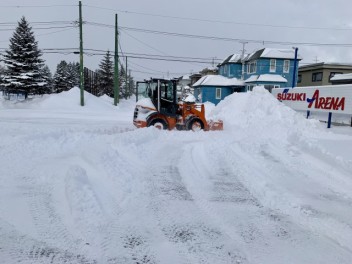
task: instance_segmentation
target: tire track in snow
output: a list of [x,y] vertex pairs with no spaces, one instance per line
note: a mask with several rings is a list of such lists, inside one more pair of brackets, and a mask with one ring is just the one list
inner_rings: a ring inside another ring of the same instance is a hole
[[[208,152],[212,153],[215,149],[224,148],[216,160],[204,159],[203,164],[210,164],[212,165],[217,164],[216,168],[222,167],[231,174],[237,177],[259,201],[262,205],[253,216],[243,212],[243,217],[251,216],[251,221],[259,230],[259,239],[254,236],[253,247],[259,249],[249,253],[253,256],[256,256],[263,261],[265,256],[270,258],[270,250],[272,251],[273,259],[281,259],[286,263],[290,263],[288,259],[294,259],[299,262],[304,263],[348,263],[351,256],[351,251],[330,239],[313,230],[303,222],[297,219],[296,209],[294,204],[286,204],[286,207],[277,207],[277,202],[284,204],[288,201],[299,201],[294,197],[286,198],[288,190],[282,189],[279,178],[287,184],[286,180],[281,176],[285,175],[292,179],[299,175],[302,171],[290,171],[288,164],[292,162],[296,162],[300,160],[300,153],[298,152],[291,156],[286,150],[287,146],[284,146],[284,150],[278,149],[274,150],[275,155],[261,151],[260,147],[253,146],[249,147],[244,143],[237,144],[221,143],[217,142],[217,145],[209,146]],[[307,252],[306,256],[297,254],[293,248],[302,252]],[[261,165],[260,157],[266,159],[265,166]],[[246,230],[246,225],[240,226],[239,230]],[[304,187],[304,176],[300,185]],[[209,207],[213,210],[217,211],[218,207]],[[226,216],[222,211],[219,215]],[[239,215],[234,210],[232,214]],[[286,252],[286,255],[276,255]],[[265,253],[263,249],[270,249]],[[273,178],[278,177],[277,179],[271,182]],[[264,148],[268,150],[268,145]],[[310,183],[306,186],[312,186]]]
[[[175,254],[180,258],[173,263],[246,263],[246,258],[235,249],[236,245],[227,234],[222,233],[220,230],[197,205],[194,201],[194,198],[184,184],[182,176],[177,167],[180,159],[184,154],[183,149],[174,145],[172,146],[164,146],[165,150],[156,149],[152,156],[151,160],[155,160],[159,163],[151,168],[152,173],[149,180],[150,186],[149,186],[152,199],[150,207],[156,218],[160,229]],[[168,148],[168,153],[167,157],[162,157],[157,153],[165,153]],[[198,175],[193,176],[198,178]]]
[[50,264],[48,263],[57,264],[65,263],[80,264],[98,264],[95,260],[87,258],[79,254],[72,253],[70,250],[65,250],[53,247],[43,242],[34,239],[26,235],[21,234],[10,225],[0,219],[1,228],[0,229],[0,260],[4,263],[8,264],[17,263],[27,263]]

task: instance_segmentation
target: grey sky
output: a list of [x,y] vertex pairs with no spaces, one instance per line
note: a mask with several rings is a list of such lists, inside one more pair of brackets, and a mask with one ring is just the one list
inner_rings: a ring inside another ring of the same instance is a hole
[[[352,63],[352,47],[326,46],[311,46],[295,44],[283,45],[267,43],[271,41],[278,42],[346,44],[352,44],[352,18],[351,14],[352,2],[348,0],[249,0],[244,1],[226,0],[211,1],[207,0],[150,0],[146,1],[140,0],[119,1],[113,0],[83,0],[83,20],[92,23],[99,23],[114,26],[114,13],[119,14],[119,26],[123,27],[185,34],[260,41],[260,43],[249,42],[246,46],[247,53],[265,47],[290,48],[297,45],[302,60],[300,65],[317,61]],[[209,64],[188,63],[149,60],[128,57],[128,66],[136,80],[152,77],[174,77],[198,71],[211,65],[212,58],[222,59],[231,54],[241,52],[242,44],[237,41],[227,41],[180,37],[131,31],[124,29],[119,32],[122,52],[182,57],[209,58]],[[29,22],[74,21],[78,19],[78,1],[63,0],[59,1],[49,0],[0,0],[0,48],[7,48],[12,32],[4,30],[16,27],[3,24],[10,22],[17,22],[23,14]],[[36,25],[32,25],[41,49],[60,48],[78,48],[78,28],[62,28],[65,24]],[[87,23],[84,27],[84,47],[88,49],[105,50],[114,50],[114,28],[89,25]],[[78,55],[70,54],[53,54],[45,53],[44,57],[53,74],[60,60],[78,61]],[[87,54],[84,58],[84,65],[93,70],[97,69],[102,56]],[[38,7],[11,7],[11,6],[36,6]],[[46,27],[53,27],[50,29],[34,29]]]

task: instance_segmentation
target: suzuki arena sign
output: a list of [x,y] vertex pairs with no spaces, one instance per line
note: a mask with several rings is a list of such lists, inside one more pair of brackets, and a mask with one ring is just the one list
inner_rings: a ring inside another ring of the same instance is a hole
[[276,88],[272,90],[272,94],[280,101],[295,110],[305,110],[325,112],[339,113],[344,114],[352,114],[352,85],[330,85],[332,86],[304,87],[299,87],[284,89],[286,88]]

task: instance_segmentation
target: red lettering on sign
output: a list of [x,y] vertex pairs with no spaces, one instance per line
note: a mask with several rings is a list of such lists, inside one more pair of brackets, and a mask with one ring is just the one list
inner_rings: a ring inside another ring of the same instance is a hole
[[305,101],[306,99],[306,94],[304,93],[281,93],[277,94],[277,99],[281,101]]
[[344,111],[345,103],[345,97],[342,97],[341,99],[338,97],[319,97],[319,90],[315,90],[315,91],[311,99],[307,99],[308,103],[308,108],[312,108],[314,102],[314,108],[316,109],[335,110],[339,110]]

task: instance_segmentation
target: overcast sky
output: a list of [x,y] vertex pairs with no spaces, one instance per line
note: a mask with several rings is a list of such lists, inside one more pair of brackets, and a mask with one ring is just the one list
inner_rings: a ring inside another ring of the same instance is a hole
[[[110,0],[83,0],[83,20],[86,22],[83,29],[85,50],[84,65],[93,70],[97,69],[102,58],[101,51],[114,51],[114,32],[115,12],[119,17],[121,51],[127,55],[128,67],[136,80],[152,77],[160,77],[169,78],[197,72],[206,67],[210,67],[231,54],[241,52],[242,48],[241,40],[248,42],[245,47],[247,54],[261,48],[291,48],[296,45],[303,60],[300,65],[317,62],[329,62],[352,63],[352,0],[248,0],[244,1],[228,0],[211,1],[207,0],[130,0],[126,1]],[[70,27],[70,22],[78,21],[78,1],[60,0],[0,0],[0,52],[7,48],[16,24],[5,24],[16,23],[23,15],[31,23],[44,58],[54,74],[59,60],[78,61],[79,57],[70,51],[57,53],[46,53],[51,49],[79,48],[79,33],[77,27]],[[170,56],[176,60],[187,60],[191,62],[142,59],[140,53],[149,58],[153,55]],[[206,59],[206,63],[197,63],[195,58]],[[216,37],[214,39],[203,39],[198,36]],[[165,32],[161,34],[150,33],[150,31]],[[336,44],[351,44],[346,47]],[[44,24],[39,24],[35,22],[51,22]],[[303,43],[312,43],[315,45],[307,45]],[[185,33],[194,37],[186,37]],[[177,32],[178,36],[170,35]],[[125,58],[121,58],[124,64]],[[93,51],[87,49],[100,50]]]

